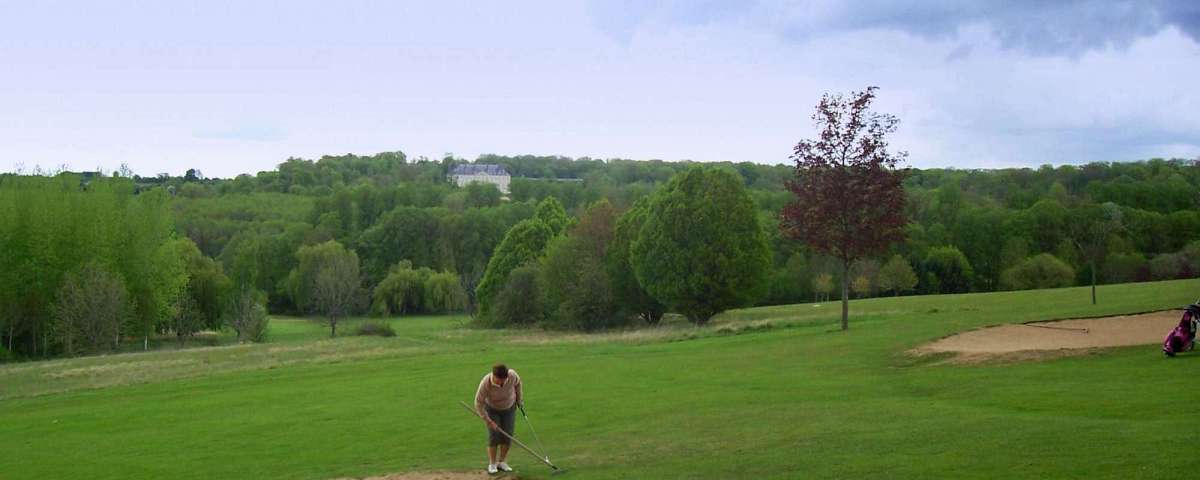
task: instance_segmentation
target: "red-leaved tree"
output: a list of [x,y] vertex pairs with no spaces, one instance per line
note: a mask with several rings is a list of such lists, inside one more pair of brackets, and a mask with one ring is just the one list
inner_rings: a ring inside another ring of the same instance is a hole
[[796,197],[782,211],[781,227],[785,235],[804,241],[813,249],[839,259],[841,263],[842,330],[848,329],[849,269],[854,260],[883,253],[893,243],[903,240],[906,221],[904,210],[905,197],[902,182],[906,172],[896,167],[906,156],[905,152],[888,153],[887,135],[895,131],[898,120],[895,116],[872,112],[869,108],[878,87],[869,87],[863,92],[852,92],[849,96],[824,94],[812,117],[820,133],[817,139],[799,141],[791,158],[796,162],[796,178],[787,185]]

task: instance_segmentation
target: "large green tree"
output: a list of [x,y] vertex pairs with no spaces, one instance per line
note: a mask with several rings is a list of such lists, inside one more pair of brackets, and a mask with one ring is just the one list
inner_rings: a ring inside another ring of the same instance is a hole
[[647,218],[631,248],[631,262],[639,282],[653,297],[698,325],[705,323],[713,316],[725,310],[750,305],[765,293],[771,262],[770,250],[753,202],[737,174],[720,168],[695,166],[676,175],[655,194],[649,205]]
[[636,315],[648,324],[653,325],[658,323],[665,312],[666,307],[647,292],[638,281],[630,259],[631,246],[638,236],[649,212],[650,197],[643,197],[621,216],[614,228],[612,241],[606,253],[606,268],[612,287],[613,296],[618,300],[620,311],[625,315]]
[[554,231],[544,222],[536,217],[519,222],[510,229],[497,247],[488,264],[482,279],[477,288],[476,295],[480,308],[479,314],[487,316],[495,295],[508,283],[508,276],[514,269],[536,261],[542,256],[547,244],[555,235]]

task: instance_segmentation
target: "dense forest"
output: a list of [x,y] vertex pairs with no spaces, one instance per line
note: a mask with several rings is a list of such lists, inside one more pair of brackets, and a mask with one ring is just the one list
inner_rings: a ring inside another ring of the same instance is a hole
[[[486,324],[532,323],[582,329],[621,327],[631,319],[653,322],[667,309],[683,313],[684,304],[658,305],[635,280],[650,275],[629,258],[654,258],[655,246],[630,237],[630,230],[670,227],[655,217],[661,211],[704,212],[705,203],[685,194],[706,187],[731,194],[709,199],[737,212],[742,230],[726,233],[714,224],[713,237],[737,250],[766,280],[740,279],[754,295],[734,295],[721,307],[805,302],[829,298],[840,278],[835,262],[780,234],[778,213],[793,198],[785,184],[795,176],[793,166],[719,163],[697,171],[694,163],[530,156],[481,155],[474,163],[500,164],[513,176],[508,196],[491,185],[454,186],[446,174],[464,159],[410,159],[398,151],[369,156],[327,156],[315,161],[291,158],[270,171],[228,179],[205,178],[195,169],[180,177],[59,173],[53,176],[0,175],[0,356],[32,357],[106,350],[130,340],[231,326],[251,340],[261,336],[264,313],[342,315],[366,313],[386,315],[467,310]],[[905,179],[907,238],[884,256],[857,262],[849,272],[855,296],[950,293],[1171,279],[1200,275],[1200,165],[1195,161],[1153,159],[1140,162],[993,170],[909,169]],[[348,298],[337,312],[322,307],[321,292]],[[339,265],[337,273],[353,285],[339,291],[337,279],[315,265]],[[705,303],[686,315],[703,322],[715,307]],[[760,235],[767,250],[760,264],[757,241],[731,238]],[[105,305],[112,323],[80,305]],[[654,200],[676,191],[677,204]],[[545,299],[541,302],[510,302],[504,297]]]

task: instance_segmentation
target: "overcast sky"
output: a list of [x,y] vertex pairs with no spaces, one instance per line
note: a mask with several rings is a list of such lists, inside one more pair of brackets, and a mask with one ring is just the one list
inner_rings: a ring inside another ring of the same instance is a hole
[[1005,1],[983,2],[919,0],[891,2],[790,1],[402,2],[318,1],[78,2],[0,0],[0,171],[66,165],[76,170],[129,166],[142,176],[198,168],[211,177],[269,170],[286,158],[399,150],[438,159],[446,152],[471,159],[482,153],[741,161],[784,163],[797,140],[814,135],[810,115],[821,94],[880,86],[877,109],[901,117],[893,147],[909,151],[913,167],[997,167],[1200,156],[1200,2]]

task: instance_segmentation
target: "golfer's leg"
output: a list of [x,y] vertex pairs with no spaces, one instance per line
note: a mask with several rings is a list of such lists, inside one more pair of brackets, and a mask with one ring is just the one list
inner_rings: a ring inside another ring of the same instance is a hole
[[[502,430],[510,436],[515,436],[515,426],[516,406],[513,406],[506,412],[501,413],[499,425]],[[506,437],[502,441],[499,462],[505,462],[509,450],[511,446],[511,440]]]
[[487,449],[488,454],[489,464],[493,464],[497,463],[497,450],[495,446],[488,446]]

